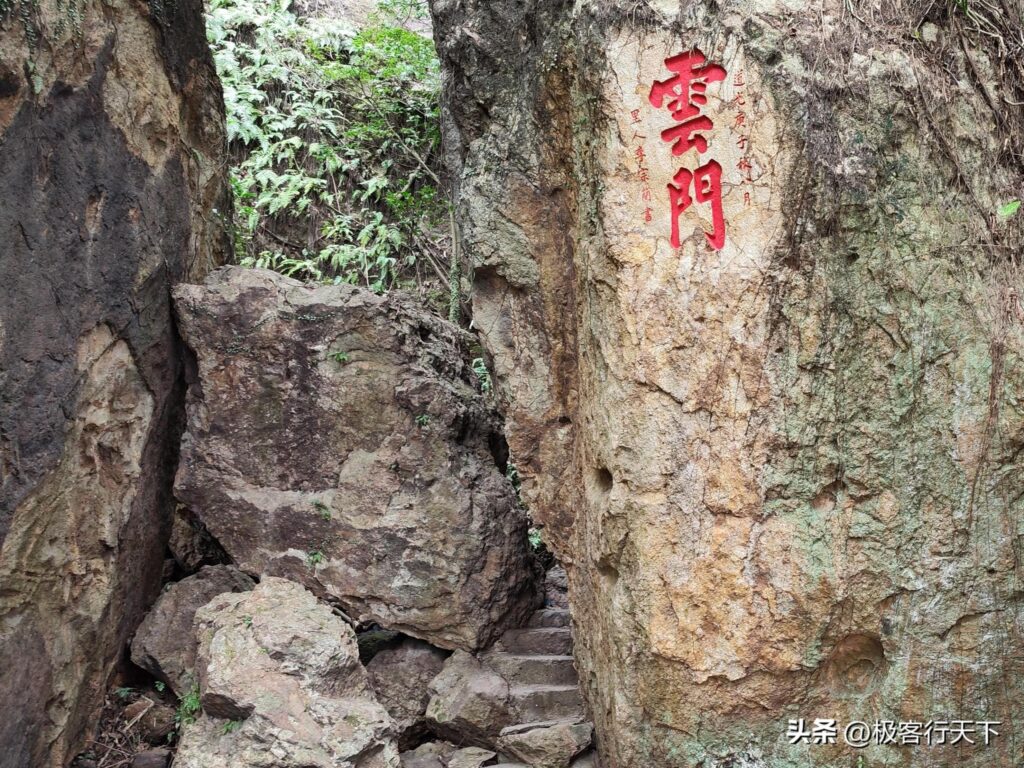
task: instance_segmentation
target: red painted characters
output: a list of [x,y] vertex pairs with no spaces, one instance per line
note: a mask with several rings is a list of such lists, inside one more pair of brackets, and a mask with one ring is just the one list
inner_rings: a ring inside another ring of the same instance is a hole
[[[708,151],[708,139],[704,134],[713,128],[713,121],[700,111],[707,102],[707,88],[710,83],[723,81],[727,74],[723,67],[707,62],[706,56],[698,48],[666,59],[664,64],[674,74],[665,80],[654,82],[648,99],[655,108],[667,107],[677,123],[661,132],[661,138],[672,145],[673,156],[681,156],[693,148],[701,155]],[[680,248],[679,217],[694,203],[711,203],[713,230],[705,233],[712,248],[720,250],[724,247],[726,231],[722,202],[722,166],[713,159],[691,171],[685,168],[679,170],[668,187],[672,226],[671,243],[673,248]]]

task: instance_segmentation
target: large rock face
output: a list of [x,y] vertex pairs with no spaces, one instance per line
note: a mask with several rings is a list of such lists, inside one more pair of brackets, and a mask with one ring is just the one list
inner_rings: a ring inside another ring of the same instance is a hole
[[183,333],[199,359],[176,490],[242,570],[256,574],[284,575],[336,600],[355,616],[448,648],[476,649],[525,617],[538,598],[523,518],[504,474],[504,445],[496,419],[471,384],[471,370],[463,361],[464,335],[457,329],[398,296],[381,297],[350,286],[312,288],[270,272],[228,268],[216,271],[203,286],[180,286],[176,295]]
[[0,754],[0,766],[59,766],[80,740],[100,703],[111,666],[159,588],[163,549],[168,530],[174,455],[183,414],[182,350],[172,325],[168,286],[183,278],[199,279],[223,254],[220,218],[225,196],[223,118],[220,91],[206,46],[200,2],[146,3],[83,0],[28,2],[17,0],[0,6],[0,454]]
[[[774,0],[604,2],[433,0],[435,34],[445,70],[448,154],[456,177],[463,244],[474,271],[474,320],[491,355],[525,496],[567,568],[577,632],[577,654],[606,766],[847,766],[1016,765],[1024,761],[1021,567],[1024,421],[1020,275],[1011,257],[1021,249],[1021,225],[994,212],[1022,189],[1020,92],[1012,84],[1021,62],[986,44],[963,15],[933,7],[928,18],[893,5],[859,14],[839,0],[816,4],[812,23],[800,4]],[[1002,735],[987,746],[847,746],[842,730],[851,721],[1002,720]],[[815,746],[785,738],[790,718],[838,719],[838,743]],[[1019,29],[1020,20],[1005,2],[989,22]]]

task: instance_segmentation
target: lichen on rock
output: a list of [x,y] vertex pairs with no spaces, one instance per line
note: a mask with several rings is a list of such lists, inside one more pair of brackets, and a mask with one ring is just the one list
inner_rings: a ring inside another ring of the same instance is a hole
[[267,271],[224,267],[201,286],[181,286],[175,294],[183,335],[198,358],[198,378],[190,390],[189,419],[176,491],[240,568],[250,573],[286,576],[339,603],[356,618],[413,636],[443,648],[475,649],[487,645],[506,627],[520,624],[540,598],[526,535],[527,522],[504,475],[504,445],[496,416],[474,386],[465,356],[463,332],[398,295],[379,296],[352,286],[308,286]]
[[[1019,117],[997,104],[1021,101],[1019,87],[991,66],[1002,55],[953,11],[936,7],[924,15],[949,29],[928,42],[913,35],[924,19],[904,3],[862,16],[837,0],[816,6],[813,21],[791,2],[493,2],[434,0],[435,34],[445,73],[447,135],[464,250],[474,270],[474,319],[490,356],[525,499],[568,572],[581,672],[605,764],[613,766],[746,765],[839,766],[862,757],[868,765],[931,766],[932,753],[872,744],[866,749],[786,743],[789,718],[853,720],[1000,720],[1009,731],[1020,727],[1024,669],[1020,664],[1020,447],[1024,414],[1014,393],[1022,387],[1021,228],[995,220],[998,203],[1020,193],[1024,172],[1002,147],[1019,146]],[[707,146],[675,154],[660,134],[681,122],[650,98],[655,83],[671,78],[669,59],[696,50],[727,75],[706,84]],[[715,211],[703,188],[673,217],[671,184],[713,159],[721,166],[724,243],[711,243]],[[1014,765],[1024,759],[1019,738],[955,753],[959,765]]]

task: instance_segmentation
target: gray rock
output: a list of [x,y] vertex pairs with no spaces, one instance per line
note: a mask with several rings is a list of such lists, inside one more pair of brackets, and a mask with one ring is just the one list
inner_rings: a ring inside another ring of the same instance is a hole
[[354,768],[398,768],[398,749],[393,739],[394,723],[371,691],[351,628],[299,584],[268,576],[250,593],[221,595],[197,612],[195,630],[199,640],[200,691],[204,714],[185,729],[175,763],[176,768],[299,768],[344,766]]
[[448,761],[456,751],[456,747],[448,742],[428,742],[412,750],[404,752],[400,755],[401,768],[447,768]]
[[208,566],[191,576],[167,586],[141,624],[131,644],[131,658],[134,663],[165,682],[180,697],[186,694],[196,682],[195,667],[197,644],[192,631],[193,621],[196,611],[218,595],[227,592],[240,592],[250,590],[254,585],[254,581],[237,569],[229,566]]
[[520,625],[539,600],[526,534],[527,522],[501,469],[503,439],[495,412],[477,391],[466,355],[470,339],[460,330],[399,295],[379,296],[352,286],[307,286],[269,271],[227,268],[215,271],[204,286],[181,286],[174,292],[183,334],[198,359],[198,381],[190,391],[189,420],[176,487],[178,494],[243,570],[285,576],[340,601],[351,615],[447,648],[472,650],[487,645],[507,627]]
[[585,751],[592,743],[593,727],[592,723],[579,723],[565,722],[542,727],[503,733],[497,743],[502,752],[512,755],[535,768],[568,768],[575,757]]
[[513,722],[510,691],[507,681],[496,672],[468,653],[456,652],[445,664],[443,671],[430,685],[431,698],[426,713],[432,728],[460,743],[490,746],[501,730]]
[[378,698],[395,721],[400,733],[399,746],[403,747],[422,732],[425,727],[424,715],[430,698],[429,685],[441,671],[448,654],[422,641],[406,638],[396,646],[385,649],[376,654],[366,666],[371,685]]
[[477,747],[468,747],[459,750],[454,753],[449,760],[446,768],[480,768],[486,765],[490,765],[494,763],[497,756],[495,752]]

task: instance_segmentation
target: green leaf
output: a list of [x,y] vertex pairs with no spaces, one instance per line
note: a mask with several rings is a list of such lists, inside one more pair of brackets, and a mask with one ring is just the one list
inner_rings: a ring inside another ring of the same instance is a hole
[[1017,200],[1013,200],[1001,206],[998,210],[998,215],[1003,218],[1008,218],[1016,214],[1021,207],[1022,201],[1018,199]]

